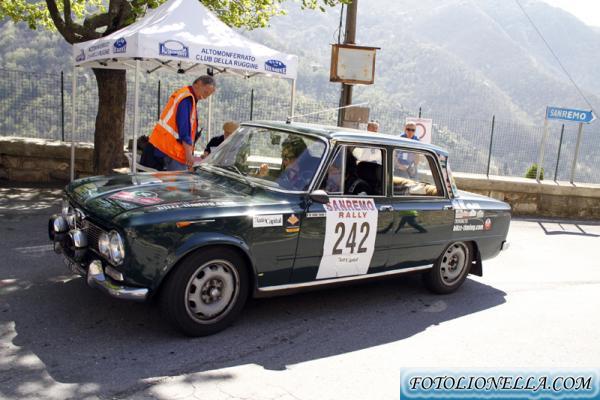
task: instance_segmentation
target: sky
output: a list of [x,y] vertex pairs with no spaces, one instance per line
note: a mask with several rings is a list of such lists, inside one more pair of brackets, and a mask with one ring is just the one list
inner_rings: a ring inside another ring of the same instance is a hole
[[542,0],[553,6],[559,7],[572,14],[588,25],[598,27],[600,27],[600,0]]

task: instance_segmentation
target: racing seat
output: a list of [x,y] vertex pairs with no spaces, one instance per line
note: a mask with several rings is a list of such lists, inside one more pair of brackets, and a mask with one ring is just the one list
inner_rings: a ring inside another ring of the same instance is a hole
[[357,166],[357,173],[358,177],[368,183],[371,189],[367,194],[370,195],[383,195],[382,190],[383,186],[382,181],[382,166],[377,163],[368,161],[360,161]]

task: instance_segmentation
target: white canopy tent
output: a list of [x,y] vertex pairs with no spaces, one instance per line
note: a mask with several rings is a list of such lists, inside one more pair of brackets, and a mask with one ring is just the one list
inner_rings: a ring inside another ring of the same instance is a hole
[[[127,27],[101,38],[73,45],[75,67],[105,68],[114,69],[130,69],[135,71],[134,120],[132,172],[135,172],[139,118],[139,76],[141,72],[150,73],[160,70],[170,70],[176,73],[202,75],[202,67],[211,68],[216,73],[232,74],[247,77],[260,75],[291,80],[291,102],[290,113],[293,117],[298,60],[297,56],[279,52],[244,37],[221,21],[197,0],[170,0],[157,8],[149,11],[145,17]],[[74,160],[76,73],[74,68],[73,77],[71,179],[74,178]],[[211,118],[211,98],[209,98],[209,127]]]

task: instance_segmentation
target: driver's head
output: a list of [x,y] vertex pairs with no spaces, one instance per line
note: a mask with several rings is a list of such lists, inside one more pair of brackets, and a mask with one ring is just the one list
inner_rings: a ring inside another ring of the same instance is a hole
[[283,169],[287,168],[290,165],[306,150],[307,146],[301,138],[297,137],[290,137],[283,142],[282,147],[282,163]]

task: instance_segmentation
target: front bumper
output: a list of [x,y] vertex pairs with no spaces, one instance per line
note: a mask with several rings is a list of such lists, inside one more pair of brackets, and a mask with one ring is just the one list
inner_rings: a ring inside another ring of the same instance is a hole
[[[108,264],[104,265],[102,261],[96,258],[96,253],[91,250],[88,246],[88,233],[85,229],[79,228],[74,228],[67,232],[56,232],[52,230],[54,225],[55,220],[61,218],[58,216],[53,216],[49,222],[49,235],[54,244],[54,247],[57,253],[62,253],[68,268],[72,272],[85,278],[89,286],[97,288],[113,297],[121,299],[137,301],[145,301],[149,293],[149,288],[127,286],[122,283],[123,279],[122,274]],[[64,223],[59,223],[61,230],[65,230]]]
[[90,262],[87,272],[78,262],[69,259],[65,255],[65,261],[70,271],[79,275],[85,278],[89,286],[99,289],[112,297],[126,300],[139,301],[141,302],[147,299],[149,291],[147,288],[140,288],[121,285],[105,274],[101,260],[94,260]]

